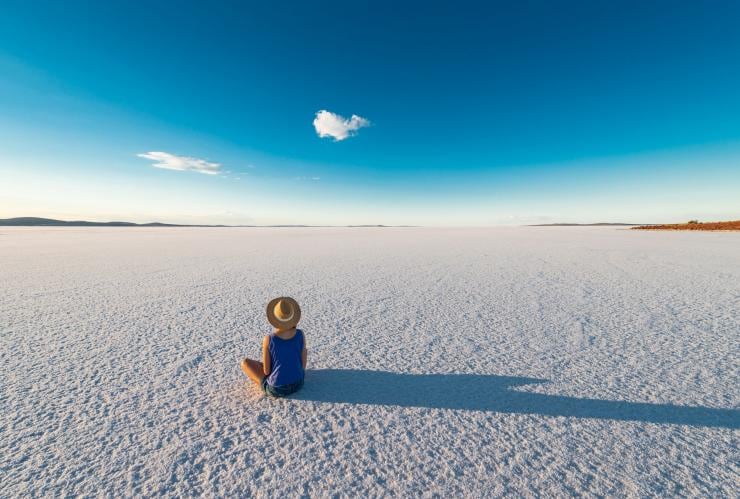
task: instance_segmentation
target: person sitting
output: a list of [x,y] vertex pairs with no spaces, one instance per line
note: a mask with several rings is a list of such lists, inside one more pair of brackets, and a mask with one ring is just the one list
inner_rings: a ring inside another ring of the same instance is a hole
[[307,356],[305,336],[302,330],[296,328],[302,314],[299,305],[293,298],[285,297],[272,299],[267,306],[267,319],[274,328],[273,333],[265,336],[262,343],[262,362],[245,357],[241,362],[241,370],[262,389],[265,394],[275,397],[284,397],[297,391],[303,386]]

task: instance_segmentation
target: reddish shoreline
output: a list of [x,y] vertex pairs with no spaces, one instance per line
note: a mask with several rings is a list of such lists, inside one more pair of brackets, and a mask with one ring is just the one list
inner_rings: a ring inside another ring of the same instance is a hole
[[653,225],[649,225],[633,227],[631,229],[644,230],[681,230],[704,231],[740,231],[740,220],[733,221],[697,223]]

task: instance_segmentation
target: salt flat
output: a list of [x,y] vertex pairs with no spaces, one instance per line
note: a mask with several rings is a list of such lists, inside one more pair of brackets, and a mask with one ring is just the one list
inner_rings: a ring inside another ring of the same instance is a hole
[[[653,233],[611,228],[531,228],[479,229],[370,228],[0,228],[0,497],[31,495],[377,496],[516,495],[738,496],[740,416],[740,233]],[[268,400],[244,378],[237,365],[241,356],[258,356],[261,336],[269,331],[263,309],[269,297],[291,294],[302,304],[310,367],[304,389],[295,399]]]

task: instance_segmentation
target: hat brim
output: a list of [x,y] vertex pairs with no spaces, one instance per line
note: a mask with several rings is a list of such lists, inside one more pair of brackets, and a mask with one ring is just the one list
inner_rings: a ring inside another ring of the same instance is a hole
[[[301,311],[297,301],[289,297],[278,297],[269,302],[266,309],[267,318],[269,323],[276,328],[281,329],[289,329],[295,327],[301,319]],[[274,313],[274,309],[276,305],[280,300],[284,300],[290,304],[294,312],[292,317],[286,321],[282,321],[277,318]]]

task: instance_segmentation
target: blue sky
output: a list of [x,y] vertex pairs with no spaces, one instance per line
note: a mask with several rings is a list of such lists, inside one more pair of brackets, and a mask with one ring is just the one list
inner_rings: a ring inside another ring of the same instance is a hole
[[5,0],[0,8],[0,215],[193,223],[494,225],[563,221],[625,221],[652,222],[740,218],[740,3],[733,1],[680,2],[583,1],[457,2],[150,2],[33,2]]

